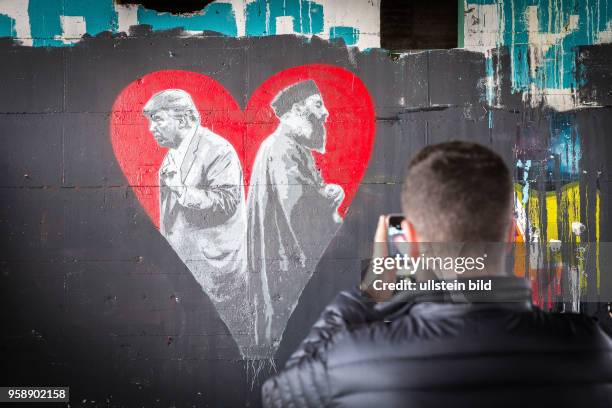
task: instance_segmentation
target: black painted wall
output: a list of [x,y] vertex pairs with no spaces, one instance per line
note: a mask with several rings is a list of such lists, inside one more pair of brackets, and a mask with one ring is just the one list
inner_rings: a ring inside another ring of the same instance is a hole
[[[376,107],[376,141],[368,169],[343,225],[317,268],[289,322],[275,364],[280,368],[324,307],[339,290],[358,283],[363,259],[368,259],[377,214],[399,211],[399,194],[404,166],[413,154],[427,144],[458,138],[490,145],[513,167],[517,137],[524,126],[544,126],[546,111],[529,109],[502,83],[504,109],[495,109],[492,129],[488,123],[482,85],[485,74],[484,55],[460,50],[422,52],[391,61],[384,51],[348,51],[342,42],[329,43],[315,38],[309,41],[292,36],[236,39],[215,37],[177,38],[178,32],[152,34],[142,27],[138,39],[104,34],[68,48],[49,49],[18,47],[7,41],[0,43],[2,80],[0,99],[0,128],[3,158],[0,188],[0,295],[2,385],[70,385],[73,406],[258,406],[260,382],[273,370],[268,362],[255,374],[255,365],[241,361],[231,336],[204,293],[141,208],[116,161],[109,139],[109,111],[119,91],[137,78],[159,69],[182,69],[210,75],[227,88],[243,108],[252,92],[270,75],[289,67],[310,63],[330,63],[354,71],[367,85]],[[584,139],[583,168],[603,169],[606,177],[597,179],[590,172],[580,181],[589,188],[602,190],[602,240],[610,240],[610,139],[605,134],[612,121],[609,108],[578,111],[577,118]],[[590,312],[605,316],[603,306],[595,305]],[[601,286],[612,287],[609,276],[604,277]],[[598,56],[609,66],[608,54]],[[593,47],[590,54],[594,58],[599,48]]]

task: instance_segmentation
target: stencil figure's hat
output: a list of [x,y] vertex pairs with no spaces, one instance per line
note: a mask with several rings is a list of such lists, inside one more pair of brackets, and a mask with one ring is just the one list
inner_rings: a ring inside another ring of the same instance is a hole
[[316,84],[313,80],[304,80],[306,81],[299,82],[288,87],[279,92],[272,101],[271,105],[276,115],[280,118],[287,112],[291,110],[293,104],[298,103],[313,95],[320,94],[320,91]]

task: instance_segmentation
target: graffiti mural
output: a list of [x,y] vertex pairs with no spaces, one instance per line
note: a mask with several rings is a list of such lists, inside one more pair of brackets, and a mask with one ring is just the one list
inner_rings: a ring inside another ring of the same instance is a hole
[[311,65],[287,70],[272,77],[257,90],[245,110],[240,109],[231,95],[211,77],[187,71],[157,71],[136,80],[121,92],[112,108],[111,137],[116,156],[141,202],[162,234],[212,301],[234,338],[245,358],[271,358],[278,347],[288,320],[325,249],[340,225],[367,165],[374,139],[374,108],[367,90],[359,78],[344,69],[327,65]]
[[[516,144],[515,170],[521,198],[517,202],[517,212],[523,233],[520,239],[539,247],[532,257],[528,273],[534,282],[541,280],[543,264],[553,261],[546,256],[548,246],[557,242],[577,244],[588,234],[599,242],[599,223],[590,222],[590,231],[574,233],[571,224],[587,226],[586,212],[580,210],[579,198],[587,199],[598,206],[592,212],[599,214],[599,191],[587,191],[579,182],[584,172],[581,128],[576,124],[576,110],[606,104],[601,98],[591,98],[579,91],[587,84],[585,73],[590,69],[584,65],[576,46],[609,43],[612,14],[608,1],[579,1],[553,2],[514,0],[504,1],[500,0],[488,1],[475,0],[464,2],[460,46],[483,53],[487,60],[486,103],[493,108],[488,112],[491,128],[494,115],[513,104],[507,94],[503,96],[502,82],[509,83],[512,95],[520,95],[521,101],[515,108],[522,109],[528,105],[542,112],[542,120],[548,123],[548,129],[539,129],[527,118],[521,123]],[[600,289],[599,279],[588,278],[581,255],[564,253],[562,257],[562,264],[577,271],[562,278],[571,281],[572,290],[577,293]],[[553,308],[556,291],[543,290],[541,284],[534,283],[534,301],[542,307]],[[591,277],[600,276],[600,266],[596,261]],[[573,302],[570,309],[576,312],[580,311],[580,302]],[[555,201],[553,209],[549,210],[551,200]],[[566,198],[566,191],[576,191]]]
[[220,288],[215,280],[220,273],[236,276],[238,281],[245,279],[245,252],[244,237],[246,228],[241,164],[235,150],[225,139],[200,125],[199,113],[190,96],[185,91],[172,89],[155,94],[144,107],[144,112],[150,122],[150,130],[159,145],[169,149],[159,169],[160,203],[160,231],[176,251],[185,261],[197,263],[192,269],[201,271],[196,274],[200,282],[212,298],[218,301],[245,285],[232,285],[228,288]]
[[[611,139],[610,54],[610,1],[556,2],[469,0],[464,6],[464,49],[418,51],[393,55],[380,48],[380,2],[376,0],[216,0],[197,13],[176,15],[105,0],[83,3],[75,0],[0,1],[0,55],[3,78],[0,113],[4,158],[0,213],[0,290],[6,326],[1,337],[13,384],[69,383],[75,399],[96,406],[259,406],[258,382],[286,361],[324,308],[339,291],[358,284],[370,254],[377,215],[398,212],[403,171],[410,158],[424,146],[456,138],[481,143],[498,152],[515,174],[517,226],[525,252],[516,256],[515,274],[531,278],[535,302],[544,308],[593,314],[611,326],[606,303],[612,299],[612,274],[609,270]],[[566,252],[551,253],[559,244]]]
[[319,89],[313,80],[307,80],[287,87],[277,94],[271,104],[280,122],[275,131],[264,140],[257,154],[251,178],[248,203],[249,241],[249,264],[253,283],[250,287],[253,295],[253,304],[256,309],[256,342],[261,343],[279,342],[286,323],[295,305],[292,300],[297,298],[312,274],[321,255],[341,223],[338,209],[345,196],[343,188],[337,184],[326,183],[316,166],[312,152],[326,153],[326,134],[325,123],[329,114],[326,108]]

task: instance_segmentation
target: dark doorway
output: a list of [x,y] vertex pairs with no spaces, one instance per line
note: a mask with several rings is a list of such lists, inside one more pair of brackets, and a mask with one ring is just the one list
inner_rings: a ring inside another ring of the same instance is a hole
[[458,47],[458,20],[459,4],[458,0],[434,0],[426,1],[404,0],[382,0],[380,13],[381,21],[381,47],[391,51],[399,52],[417,49],[446,49]]

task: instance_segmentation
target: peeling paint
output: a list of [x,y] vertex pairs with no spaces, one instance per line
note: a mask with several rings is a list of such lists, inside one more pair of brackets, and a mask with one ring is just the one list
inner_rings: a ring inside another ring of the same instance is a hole
[[130,27],[141,24],[149,24],[154,31],[184,27],[185,35],[198,35],[204,32],[213,32],[233,37],[291,34],[309,36],[316,35],[325,39],[343,38],[346,44],[363,49],[380,47],[380,0],[219,0],[209,4],[199,12],[177,15],[169,13],[162,13],[147,9],[140,5],[126,5],[116,4],[111,0],[100,0],[92,3],[75,0],[31,0],[27,1],[7,0],[0,3],[0,36],[11,37],[23,45],[36,46],[68,46],[77,43],[84,34],[96,35],[104,31],[130,33]]
[[526,0],[480,0],[464,2],[465,15],[463,38],[466,49],[482,52],[500,46],[507,46],[510,52],[513,91],[525,94],[524,100],[529,102],[535,107],[542,103],[558,111],[567,111],[577,107],[574,92],[579,84],[576,75],[575,46],[611,42],[612,7],[607,0],[532,1]]
[[30,27],[30,22],[28,10],[28,0],[24,1],[6,1],[0,2],[0,36],[14,37],[19,38],[22,45],[32,45],[32,37]]
[[165,30],[180,27],[191,33],[200,33],[203,31],[213,31],[224,35],[233,37],[237,36],[237,29],[234,15],[231,4],[223,3],[210,3],[202,12],[185,15],[176,15],[169,13],[160,13],[139,6],[137,12],[137,20],[139,24],[147,24],[152,26],[156,30]]

